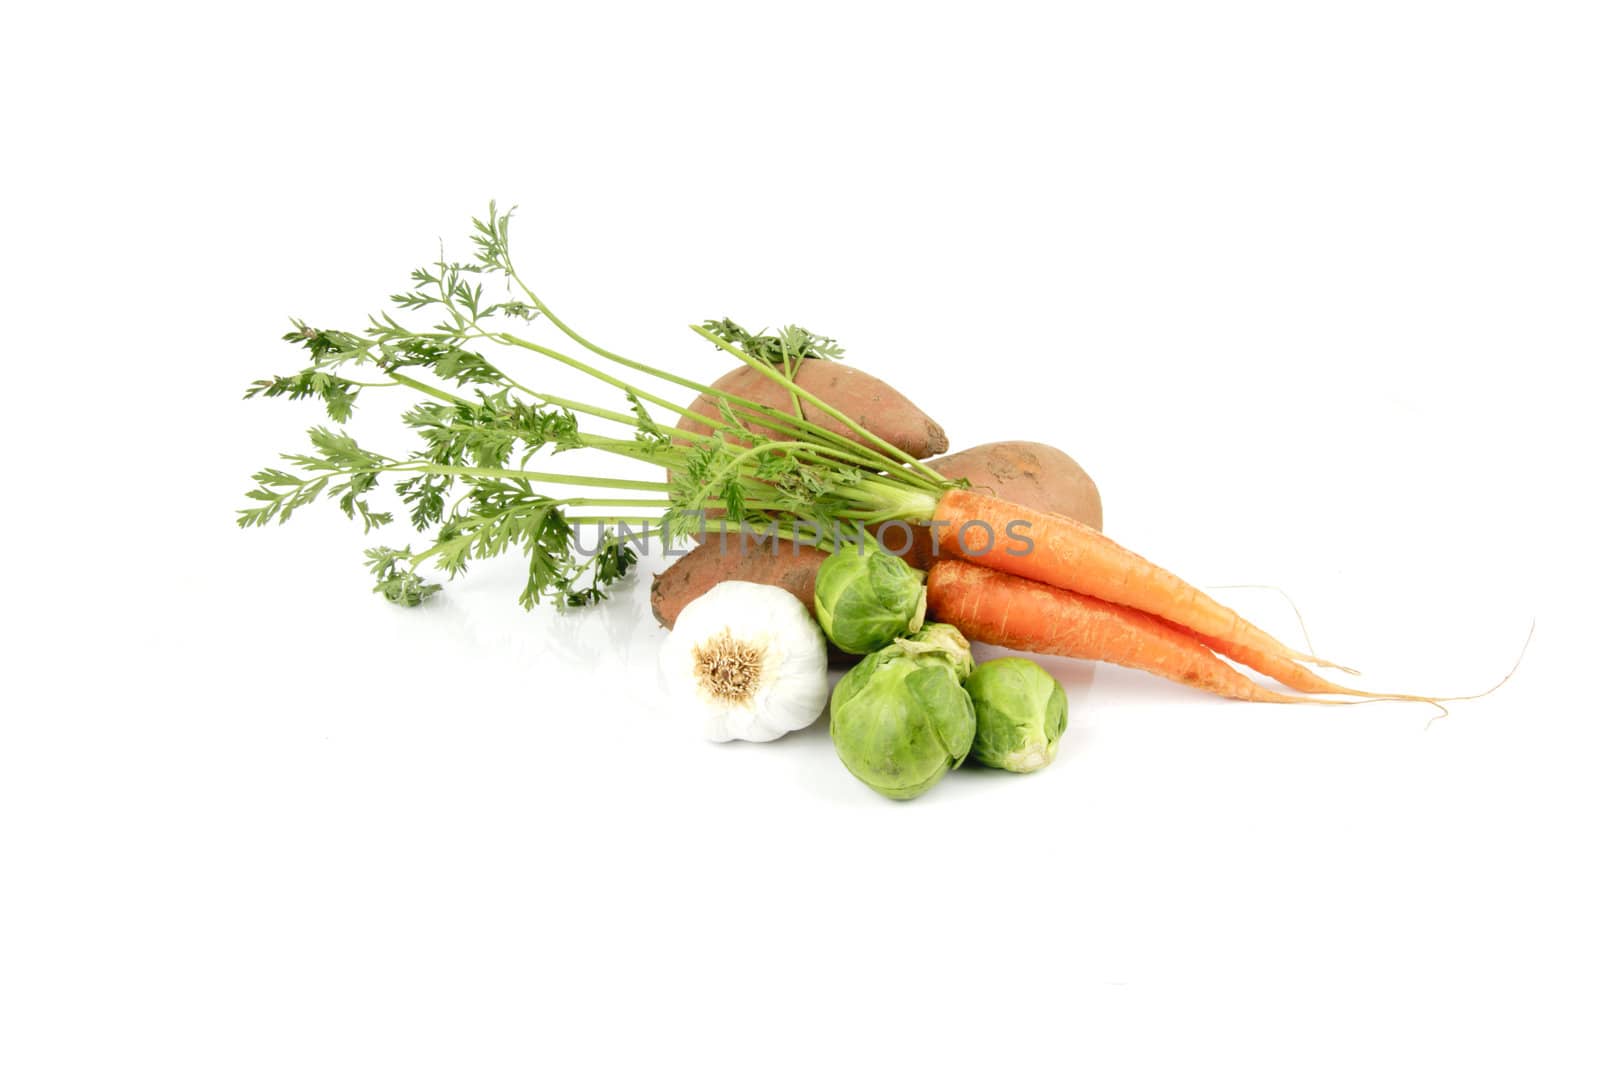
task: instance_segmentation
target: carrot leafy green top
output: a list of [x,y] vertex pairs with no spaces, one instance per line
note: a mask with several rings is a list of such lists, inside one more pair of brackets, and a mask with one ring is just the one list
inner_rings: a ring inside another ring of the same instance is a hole
[[[371,316],[361,332],[314,328],[297,319],[284,338],[308,354],[310,363],[295,373],[254,382],[244,395],[320,400],[334,425],[348,424],[368,390],[399,388],[415,401],[400,417],[419,439],[414,450],[398,458],[362,448],[345,430],[322,426],[310,430],[311,451],[281,455],[287,466],[260,470],[237,521],[243,528],[281,522],[317,498],[330,498],[369,532],[396,522],[393,512],[376,508],[369,497],[388,477],[415,531],[432,539],[423,549],[379,547],[367,552],[377,591],[398,604],[417,605],[441,588],[421,575],[424,563],[454,577],[476,560],[518,549],[530,563],[520,603],[529,608],[548,597],[567,607],[595,603],[638,559],[618,524],[680,538],[703,526],[705,509],[722,509],[729,527],[792,537],[814,524],[825,541],[834,524],[930,518],[945,479],[797,385],[793,377],[805,358],[838,358],[838,343],[796,326],[753,335],[726,318],[690,328],[742,363],[782,383],[794,403],[792,412],[763,405],[604,349],[568,327],[524,282],[510,258],[510,218],[491,203],[486,218],[473,220],[474,258],[461,263],[441,257],[410,275],[413,287],[392,297],[393,309]],[[650,478],[610,478],[529,466],[537,458],[577,450],[607,453],[655,467]],[[612,391],[614,408],[542,391],[525,368],[547,359],[581,371]],[[509,331],[543,328],[578,346],[577,356]],[[574,527],[587,523],[603,527],[596,549],[579,552]],[[800,401],[842,424],[852,437],[806,420]],[[652,411],[690,419],[695,430],[663,427]],[[715,400],[714,416],[688,409],[695,393]],[[680,404],[654,391],[665,386],[690,391]],[[622,433],[594,433],[596,422],[622,428]],[[486,295],[485,282],[503,283],[503,293]]]

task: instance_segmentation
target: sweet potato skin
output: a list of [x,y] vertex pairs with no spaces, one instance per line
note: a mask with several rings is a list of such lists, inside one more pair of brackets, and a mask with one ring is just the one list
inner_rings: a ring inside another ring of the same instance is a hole
[[[976,491],[991,490],[1002,499],[1038,510],[1063,514],[1101,529],[1102,511],[1099,491],[1084,469],[1061,450],[1036,442],[1006,441],[982,445],[930,461],[930,466],[952,479],[967,478]],[[669,629],[684,606],[722,580],[739,580],[775,585],[789,590],[811,609],[817,570],[827,554],[813,547],[781,542],[776,554],[769,547],[751,548],[745,556],[738,552],[738,538],[730,535],[726,553],[714,534],[707,541],[673,563],[653,580],[651,595],[652,612],[661,624]],[[933,562],[930,532],[926,527],[912,526],[913,544],[905,559],[922,570]],[[887,548],[899,550],[905,531],[898,528],[881,532]]]
[[678,615],[686,605],[723,580],[737,580],[777,586],[793,593],[811,612],[817,571],[828,554],[812,546],[780,542],[775,552],[770,546],[750,547],[746,554],[741,554],[737,537],[730,536],[724,553],[719,536],[713,536],[677,560],[653,579],[651,590],[651,608],[658,622],[668,629],[672,628]]
[[[862,370],[831,360],[809,358],[802,362],[793,380],[801,387],[898,448],[919,459],[942,453],[948,446],[948,438],[940,425],[897,390]],[[714,382],[713,387],[791,413],[794,405],[786,388],[753,368],[742,365]],[[806,403],[801,406],[804,417],[820,426],[860,441],[859,435],[846,431],[841,423]],[[688,406],[691,411],[713,418],[719,417],[715,401],[700,395]],[[684,415],[677,428],[702,433],[707,432],[706,425]],[[772,439],[787,439],[773,430],[754,426],[751,431]]]

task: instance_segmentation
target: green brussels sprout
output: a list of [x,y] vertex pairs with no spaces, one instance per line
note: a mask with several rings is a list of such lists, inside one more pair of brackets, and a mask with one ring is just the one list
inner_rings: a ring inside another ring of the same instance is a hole
[[921,655],[938,654],[944,657],[956,672],[958,679],[964,682],[974,670],[975,662],[968,640],[954,625],[940,623],[927,623],[910,636],[895,639],[894,646],[903,653]]
[[996,659],[977,666],[966,680],[966,689],[973,702],[976,716],[976,729],[971,751],[972,757],[985,765],[1025,774],[1048,765],[1055,756],[1059,740],[1067,725],[1067,698],[1060,684],[1038,664],[1022,657]]
[[814,604],[817,619],[833,644],[848,653],[867,654],[882,648],[900,636],[920,627],[926,604],[925,575],[897,557],[876,548],[864,552],[842,551],[831,555],[819,568],[815,585]]
[[[960,682],[972,659],[964,638],[952,627],[927,627],[917,635],[870,655],[844,675],[832,694],[830,732],[841,760],[855,777],[881,794],[896,799],[911,799],[930,789],[949,769],[960,765],[969,751],[977,723],[972,702]],[[929,630],[934,630],[927,641],[917,641]]]

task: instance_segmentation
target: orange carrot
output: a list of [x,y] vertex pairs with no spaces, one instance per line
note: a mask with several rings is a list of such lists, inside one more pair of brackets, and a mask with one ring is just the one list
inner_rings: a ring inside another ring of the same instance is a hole
[[1223,662],[1195,637],[1178,631],[1148,613],[953,559],[936,562],[929,572],[927,601],[929,616],[954,625],[971,640],[999,645],[1010,649],[1103,661],[1141,670],[1233,699],[1279,703],[1330,703],[1335,701],[1266,689]]
[[1195,639],[1216,653],[1302,692],[1379,699],[1409,700],[1429,702],[1444,698],[1433,698],[1404,694],[1378,693],[1356,689],[1340,685],[1316,674],[1295,661],[1223,639],[1201,635],[1182,627],[1172,627],[1177,631]]
[[1196,639],[1214,652],[1302,692],[1364,696],[1377,695],[1341,686],[1318,675],[1295,661],[1222,639],[1203,635],[1182,627],[1173,627],[1178,631]]
[[969,559],[983,567],[1145,612],[1203,637],[1266,656],[1333,667],[1338,665],[1289,648],[1202,591],[1125,548],[1093,528],[1069,518],[1035,511],[991,497],[957,489],[947,491],[940,499],[933,519],[941,556]]

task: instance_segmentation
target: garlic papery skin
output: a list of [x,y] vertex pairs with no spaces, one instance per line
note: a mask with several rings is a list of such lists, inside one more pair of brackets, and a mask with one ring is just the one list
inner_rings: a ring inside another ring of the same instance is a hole
[[660,651],[662,683],[674,712],[699,722],[707,739],[720,742],[734,740],[769,741],[815,722],[826,705],[829,695],[826,643],[820,628],[799,599],[778,587],[726,580],[682,608]]

